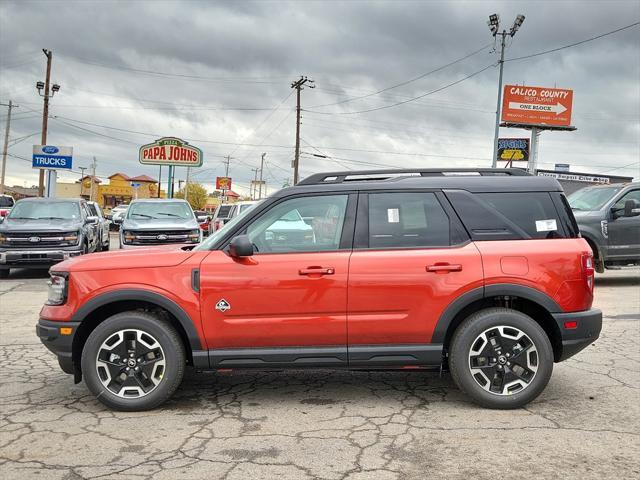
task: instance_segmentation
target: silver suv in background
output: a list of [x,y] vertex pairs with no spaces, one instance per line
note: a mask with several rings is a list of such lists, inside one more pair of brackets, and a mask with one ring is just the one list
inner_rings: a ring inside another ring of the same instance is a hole
[[87,205],[90,211],[90,213],[98,219],[96,226],[96,234],[98,238],[97,241],[96,251],[108,251],[110,247],[110,240],[109,233],[111,221],[107,219],[98,203],[93,201],[87,201]]
[[217,207],[212,219],[211,220],[209,226],[209,233],[212,233],[220,229],[229,221],[233,218],[238,216],[259,203],[261,201],[241,201],[236,203],[222,204]]
[[583,238],[585,238],[593,250],[596,270],[601,273],[606,269],[617,269],[628,266],[640,266],[640,183],[602,185],[584,188],[575,192],[568,197],[569,202]]
[[202,233],[198,222],[190,205],[186,201],[177,199],[142,199],[133,201],[130,205],[120,227],[120,248],[130,248],[171,244],[198,244],[202,239]]

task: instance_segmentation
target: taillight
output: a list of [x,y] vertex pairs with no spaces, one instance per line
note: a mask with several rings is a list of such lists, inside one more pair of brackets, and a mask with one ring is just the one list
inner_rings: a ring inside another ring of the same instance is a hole
[[581,259],[583,276],[588,287],[591,292],[593,292],[594,284],[594,275],[595,273],[592,253],[583,253]]
[[216,220],[214,226],[214,230],[218,230],[221,229],[224,224],[221,220]]

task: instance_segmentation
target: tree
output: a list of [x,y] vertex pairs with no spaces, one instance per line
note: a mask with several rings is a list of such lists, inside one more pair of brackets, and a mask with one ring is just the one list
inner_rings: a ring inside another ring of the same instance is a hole
[[[195,183],[188,183],[188,201],[191,206],[194,210],[201,210],[205,206],[207,199],[208,194],[205,188],[201,184]],[[179,198],[183,199],[185,195],[184,188],[175,194],[175,198]]]

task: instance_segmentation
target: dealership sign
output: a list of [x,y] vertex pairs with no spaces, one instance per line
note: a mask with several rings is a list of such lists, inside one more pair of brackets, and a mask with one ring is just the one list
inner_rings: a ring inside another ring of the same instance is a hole
[[192,146],[180,139],[173,137],[163,137],[152,143],[140,147],[139,154],[139,160],[141,164],[154,165],[180,166],[190,167],[198,167],[202,166],[203,160],[203,155],[200,149]]
[[571,121],[573,94],[573,90],[551,88],[510,85],[505,85],[502,108],[502,122],[533,125],[571,126]]
[[46,145],[33,145],[32,168],[57,169],[71,170],[72,166],[73,147]]
[[231,177],[217,177],[216,180],[216,189],[219,190],[231,190],[231,187],[232,181]]
[[518,161],[528,161],[529,155],[529,146],[530,138],[498,138],[498,161],[505,161],[509,162]]

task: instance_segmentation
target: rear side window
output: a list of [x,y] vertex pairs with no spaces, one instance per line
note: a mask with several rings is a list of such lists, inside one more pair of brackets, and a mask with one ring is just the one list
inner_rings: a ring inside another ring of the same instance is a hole
[[531,238],[535,239],[554,238],[561,238],[565,236],[561,220],[548,192],[528,192],[526,193],[481,193],[476,195],[517,226]]
[[450,225],[449,218],[433,193],[369,193],[369,248],[405,248],[450,246]]
[[220,206],[217,214],[217,218],[228,218],[233,207],[233,205],[223,205],[221,206]]
[[14,203],[13,198],[8,196],[0,196],[0,207],[4,207],[5,208],[9,207],[13,207]]
[[87,205],[89,210],[90,215],[95,216],[99,216],[95,206],[93,204],[89,204]]

